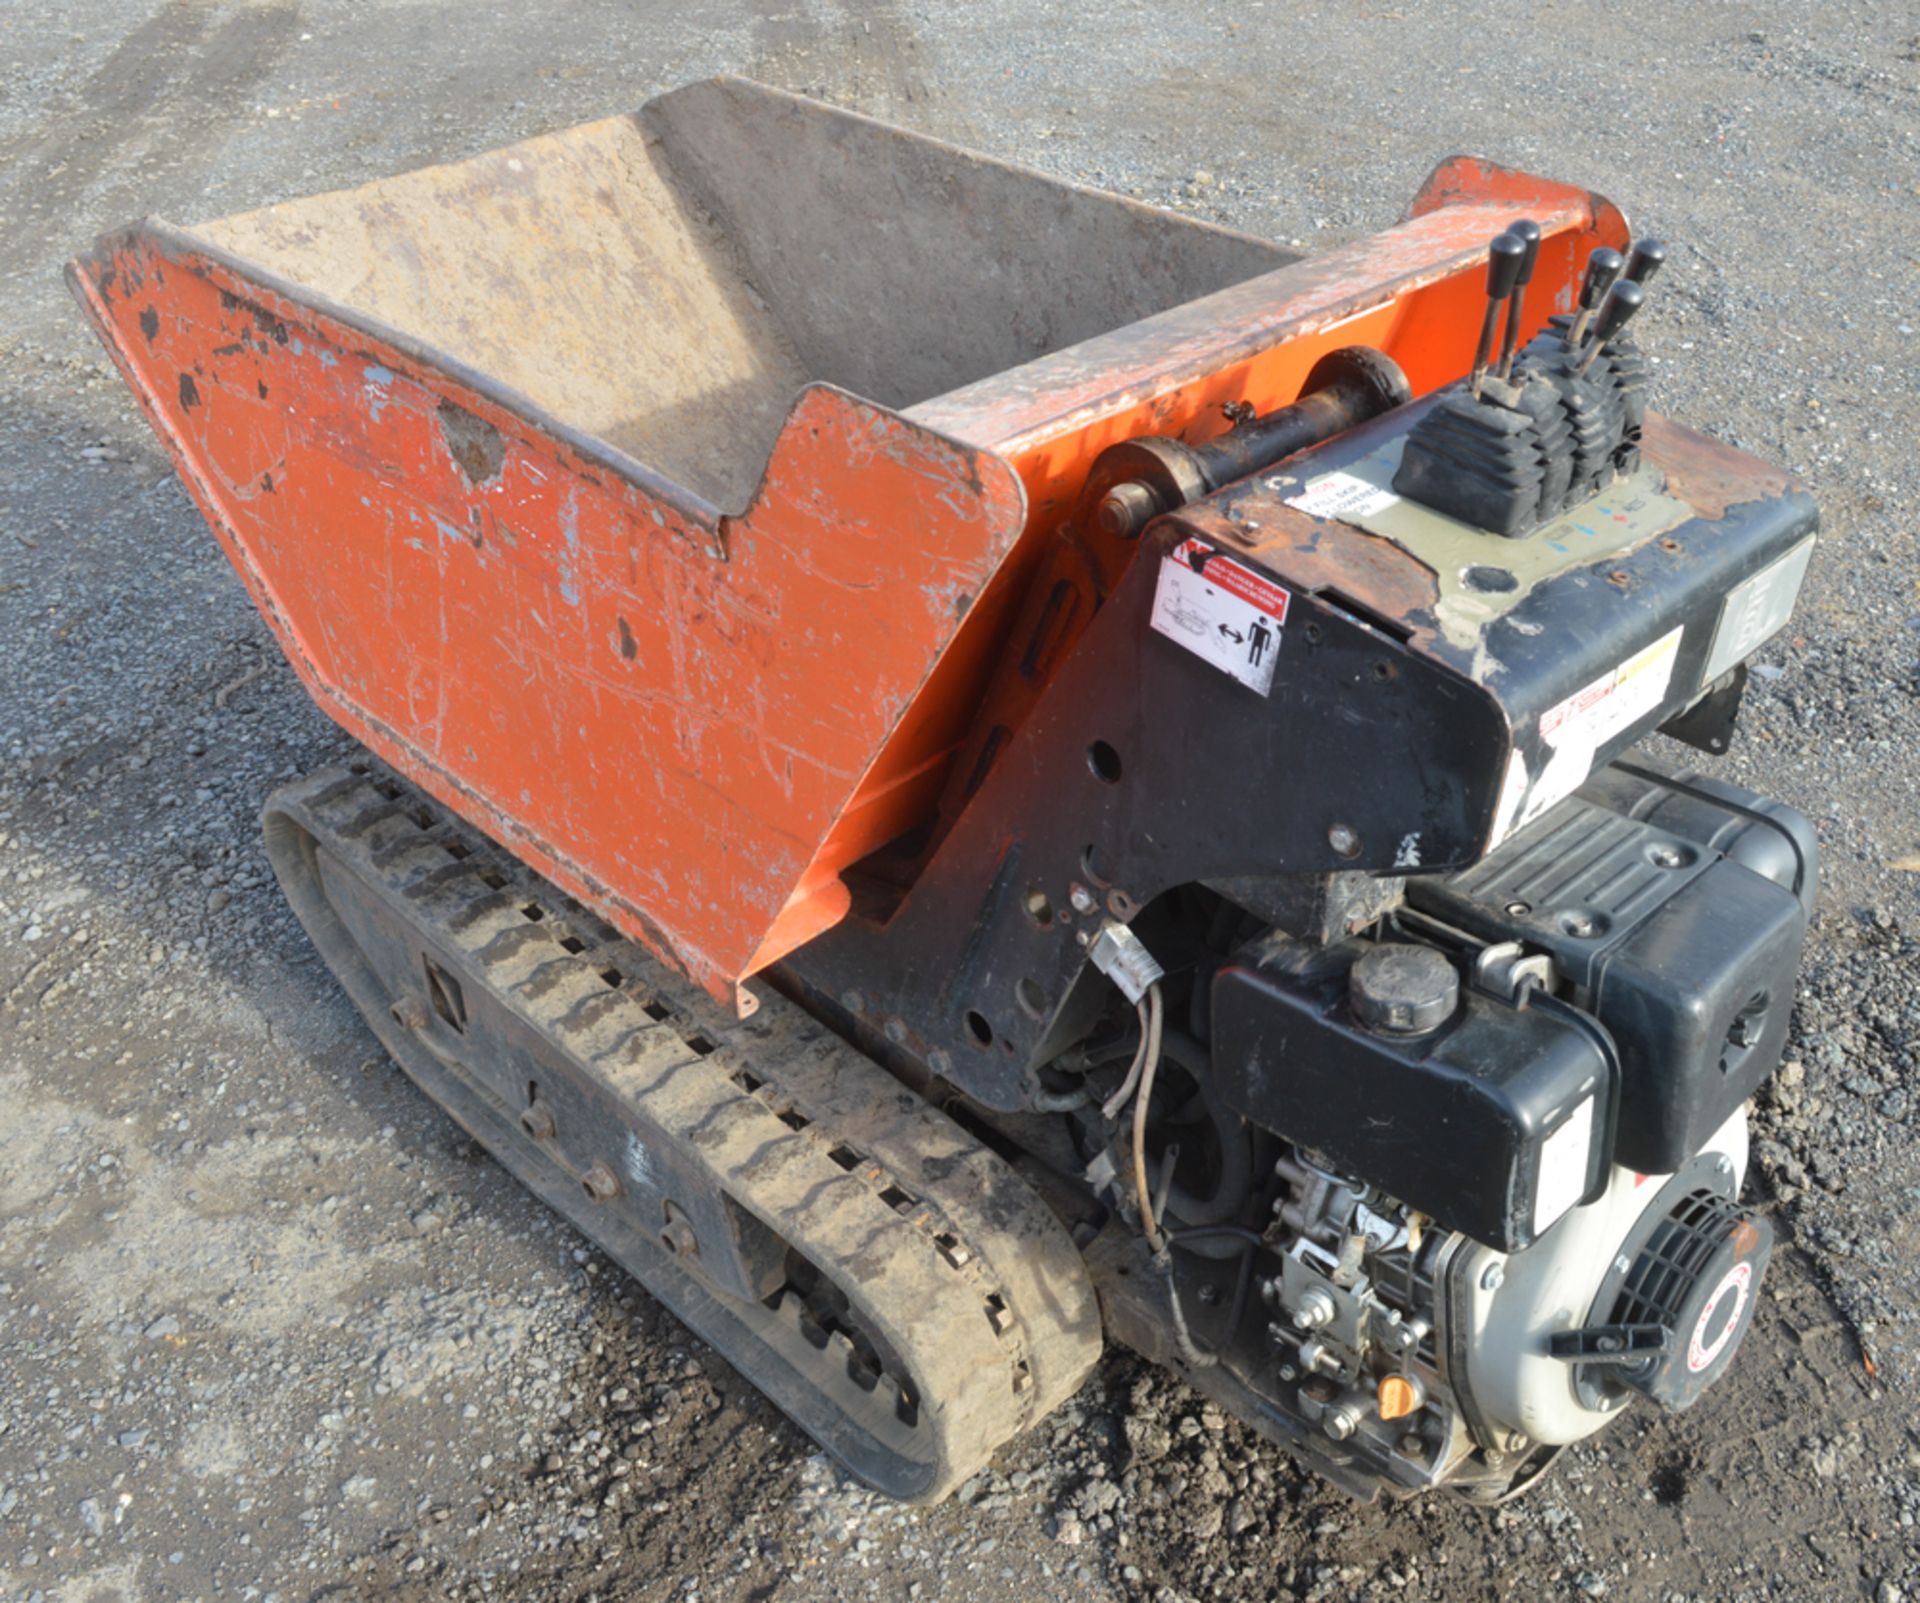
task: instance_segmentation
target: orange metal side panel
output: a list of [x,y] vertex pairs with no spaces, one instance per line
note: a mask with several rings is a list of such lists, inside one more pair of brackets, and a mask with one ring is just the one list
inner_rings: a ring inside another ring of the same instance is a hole
[[1359,342],[1383,347],[1425,392],[1464,372],[1478,312],[1485,239],[1523,213],[1546,232],[1528,324],[1565,305],[1587,249],[1625,243],[1624,221],[1604,200],[1463,158],[1439,169],[1403,223],[1379,236],[1273,272],[897,413],[816,384],[795,401],[749,509],[737,519],[449,357],[159,223],[117,235],[69,269],[76,291],[295,667],[325,710],[385,759],[720,996],[845,914],[843,867],[932,816],[956,756],[996,722],[1016,724],[1040,685],[1009,683],[1008,644],[1057,571],[1087,579],[1096,602],[1116,555],[1088,553],[1069,527],[1079,489],[1100,450],[1147,432],[1203,440],[1222,429],[1221,403],[1286,404],[1324,351]]
[[712,521],[649,475],[384,337],[261,285],[157,223],[122,235],[73,267],[74,285],[239,573],[319,704],[376,752],[718,994],[841,917],[847,900],[829,838],[956,627],[1010,550],[1024,523],[1024,495],[1005,463],[824,386],[806,389],[795,404],[748,513]]

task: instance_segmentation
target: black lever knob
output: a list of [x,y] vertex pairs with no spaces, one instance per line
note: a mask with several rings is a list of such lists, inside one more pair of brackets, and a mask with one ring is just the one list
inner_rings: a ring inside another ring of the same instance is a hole
[[1524,288],[1531,280],[1542,236],[1541,230],[1535,222],[1524,219],[1510,225],[1508,232],[1521,240],[1524,247],[1524,254],[1516,288]]
[[1518,283],[1523,259],[1527,253],[1525,242],[1516,234],[1508,232],[1495,237],[1488,248],[1487,296],[1494,302],[1504,302]]
[[1577,302],[1577,314],[1567,336],[1569,345],[1578,348],[1587,326],[1606,293],[1621,276],[1625,263],[1620,253],[1602,246],[1589,256]]
[[1499,375],[1503,381],[1510,377],[1524,303],[1525,290],[1532,277],[1541,239],[1541,230],[1532,220],[1521,220],[1512,225],[1507,232],[1521,240],[1523,252],[1517,276],[1508,298],[1508,316],[1502,341]]
[[1478,398],[1490,357],[1500,309],[1515,286],[1526,251],[1525,243],[1513,233],[1501,233],[1490,242],[1488,249],[1487,293],[1488,297],[1474,357],[1470,379],[1471,393]]
[[1624,274],[1626,280],[1645,285],[1659,272],[1666,262],[1667,250],[1663,242],[1656,239],[1644,239],[1633,242]]
[[1577,370],[1583,376],[1592,365],[1604,345],[1615,337],[1644,304],[1646,292],[1639,283],[1624,278],[1612,287],[1594,320],[1585,354]]

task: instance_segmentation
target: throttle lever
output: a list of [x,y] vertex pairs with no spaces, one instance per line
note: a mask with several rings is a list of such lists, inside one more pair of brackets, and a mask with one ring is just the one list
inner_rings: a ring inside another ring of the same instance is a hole
[[1489,243],[1486,290],[1488,298],[1471,371],[1469,386],[1474,399],[1478,399],[1489,362],[1500,310],[1515,285],[1525,251],[1524,241],[1512,233],[1501,233]]
[[1577,301],[1577,315],[1567,335],[1567,342],[1570,347],[1577,349],[1594,314],[1606,294],[1621,276],[1626,262],[1619,252],[1602,246],[1591,253],[1588,260]]
[[1612,287],[1593,322],[1585,351],[1574,371],[1579,376],[1584,376],[1594,363],[1603,347],[1615,337],[1644,304],[1645,291],[1639,282],[1623,278]]
[[1522,220],[1512,225],[1507,232],[1520,240],[1524,249],[1519,268],[1508,298],[1508,313],[1502,343],[1498,375],[1503,382],[1509,380],[1517,344],[1526,287],[1532,277],[1541,238],[1541,229],[1532,220]]

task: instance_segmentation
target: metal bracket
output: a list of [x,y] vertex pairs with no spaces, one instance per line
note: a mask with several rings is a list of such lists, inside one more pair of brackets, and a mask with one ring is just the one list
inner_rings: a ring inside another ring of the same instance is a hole
[[1694,703],[1659,726],[1660,732],[1696,749],[1722,756],[1728,751],[1741,706],[1748,675],[1747,665],[1742,662],[1713,682]]
[[1523,986],[1533,984],[1549,995],[1553,992],[1557,977],[1552,957],[1545,953],[1527,954],[1521,942],[1509,941],[1486,946],[1476,954],[1473,965],[1473,981],[1479,988],[1514,1001],[1518,1000]]

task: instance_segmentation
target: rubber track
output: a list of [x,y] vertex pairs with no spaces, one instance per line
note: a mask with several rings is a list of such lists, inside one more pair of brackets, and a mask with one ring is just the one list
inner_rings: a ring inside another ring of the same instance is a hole
[[[519,1177],[587,1234],[862,1478],[901,1499],[935,1502],[983,1466],[993,1452],[1077,1388],[1100,1353],[1100,1317],[1085,1266],[1062,1226],[1003,1160],[789,1001],[765,989],[757,1013],[742,1021],[452,815],[379,769],[327,769],[275,793],[264,811],[268,850],[290,902],[375,1031],[411,1076]],[[717,1186],[800,1253],[846,1297],[852,1322],[902,1372],[888,1381],[915,1402],[904,1418],[893,1390],[852,1385],[847,1337],[826,1335],[790,1291],[771,1305],[718,1294],[621,1209],[601,1207],[456,1053],[395,1021],[394,1002],[419,989],[414,977],[376,973],[329,895],[327,876],[342,870],[371,892],[393,937],[441,957],[587,1077],[648,1116]]]

